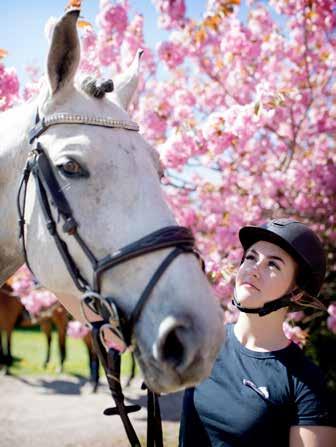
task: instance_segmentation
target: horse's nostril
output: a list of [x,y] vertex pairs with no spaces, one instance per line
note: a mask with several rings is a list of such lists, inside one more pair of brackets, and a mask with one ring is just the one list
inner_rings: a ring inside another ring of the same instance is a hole
[[173,330],[169,333],[168,333],[165,339],[161,345],[161,358],[163,362],[166,362],[172,366],[177,367],[183,362],[184,356],[184,348],[182,343],[177,334],[177,330]]
[[160,362],[164,363],[174,368],[184,369],[187,365],[189,355],[192,348],[187,341],[190,340],[190,334],[191,326],[189,322],[179,319],[178,320],[170,316],[165,319],[161,324],[159,330],[159,335],[154,347],[153,353],[155,358]]

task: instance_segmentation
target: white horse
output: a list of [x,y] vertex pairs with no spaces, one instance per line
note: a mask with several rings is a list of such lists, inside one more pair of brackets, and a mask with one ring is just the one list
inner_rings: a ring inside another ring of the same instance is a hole
[[[36,137],[51,164],[53,173],[71,208],[81,236],[96,258],[101,259],[127,245],[161,228],[177,225],[163,198],[159,178],[159,162],[157,154],[136,130],[136,125],[131,122],[127,112],[136,84],[139,55],[109,98],[97,99],[84,92],[74,81],[80,58],[80,48],[76,25],[79,11],[71,8],[58,21],[54,30],[48,54],[46,80],[37,99],[1,114],[0,121],[0,204],[1,214],[0,237],[0,285],[23,264],[24,260],[18,238],[16,201],[20,176],[31,148],[28,139],[28,132],[34,125],[38,113],[39,120],[58,117],[59,121]],[[155,392],[168,392],[197,383],[208,375],[223,339],[222,313],[196,257],[187,251],[173,260],[156,283],[134,327],[132,342],[146,382]],[[45,219],[33,179],[28,181],[25,215],[25,236],[28,260],[32,269],[41,283],[53,292],[76,319],[84,320],[79,308],[82,294],[75,285],[53,240],[46,228]],[[162,261],[173,251],[175,247],[168,247],[133,258],[106,271],[101,279],[100,295],[112,297],[126,317],[130,317],[144,288]],[[70,233],[64,233],[55,208],[54,199],[47,190],[52,215],[57,223],[56,227],[83,277],[92,280],[92,265],[80,246]],[[102,120],[94,125],[86,125],[86,117],[98,117]],[[64,114],[74,122],[65,121]]]

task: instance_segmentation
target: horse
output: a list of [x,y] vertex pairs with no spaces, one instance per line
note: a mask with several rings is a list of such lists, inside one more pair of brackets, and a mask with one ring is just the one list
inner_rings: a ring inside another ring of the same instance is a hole
[[19,298],[14,295],[12,288],[5,283],[0,290],[0,331],[6,332],[6,344],[5,348],[0,345],[0,351],[5,362],[6,366],[6,372],[8,372],[13,360],[11,352],[11,337],[15,326],[28,327],[39,324],[47,339],[47,351],[44,366],[46,368],[50,359],[50,352],[52,328],[54,323],[58,333],[58,342],[60,354],[60,371],[63,371],[63,365],[65,358],[66,351],[65,347],[66,331],[68,320],[67,313],[61,304],[57,303],[50,308],[43,311],[38,316],[34,317],[27,312]]
[[[12,296],[12,291],[11,287],[5,284],[0,290],[0,355],[1,363],[5,365],[6,373],[7,375],[9,372],[9,368],[12,363],[11,344],[11,338],[13,330],[19,319],[22,319],[24,307],[20,300],[16,297]],[[3,345],[2,332],[6,333],[6,343]]]
[[[189,229],[177,225],[161,191],[159,155],[140,135],[138,125],[131,120],[127,112],[137,85],[142,51],[138,52],[128,70],[114,81],[113,88],[102,99],[88,95],[75,80],[80,60],[80,44],[76,26],[80,10],[70,6],[56,24],[50,42],[45,80],[37,97],[0,115],[0,204],[1,214],[0,237],[0,285],[26,261],[42,285],[52,291],[74,318],[88,324],[104,319],[109,311],[110,332],[115,331],[129,348],[133,349],[147,385],[155,392],[171,392],[198,383],[209,374],[224,337],[223,315],[194,249],[194,239]],[[20,240],[17,236],[17,209],[19,213]]]
[[[39,325],[42,331],[46,335],[47,347],[46,356],[43,365],[45,369],[49,365],[50,357],[52,333],[52,327],[56,328],[58,339],[58,345],[60,357],[60,366],[59,371],[63,373],[64,367],[64,362],[66,358],[66,338],[69,315],[65,308],[58,302],[43,310],[37,315],[33,316],[27,312],[19,297],[17,297],[9,284],[5,283],[0,289],[0,364],[5,365],[5,373],[9,374],[13,359],[11,349],[11,341],[12,333],[15,327],[29,327],[35,325]],[[92,338],[90,332],[83,337],[83,341],[86,346],[89,361],[90,379],[93,392],[97,391],[99,383],[99,361],[92,342]],[[132,363],[132,373],[127,383],[129,383],[134,376],[135,368]],[[2,344],[2,332],[6,333],[6,343]]]

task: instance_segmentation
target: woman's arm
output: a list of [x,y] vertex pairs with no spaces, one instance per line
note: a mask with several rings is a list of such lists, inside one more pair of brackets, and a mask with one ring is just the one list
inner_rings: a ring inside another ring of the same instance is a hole
[[289,447],[336,447],[336,428],[327,426],[292,426],[290,429],[290,438]]

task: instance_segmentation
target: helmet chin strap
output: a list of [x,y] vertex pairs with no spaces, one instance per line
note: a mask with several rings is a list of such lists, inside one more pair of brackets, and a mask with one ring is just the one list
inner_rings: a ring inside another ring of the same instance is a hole
[[236,290],[234,289],[233,299],[232,300],[232,304],[242,312],[245,313],[257,314],[260,316],[264,316],[269,314],[282,308],[286,307],[290,304],[291,300],[296,294],[300,292],[300,288],[295,288],[290,292],[274,300],[265,303],[262,307],[256,308],[249,308],[241,306],[236,296]]

